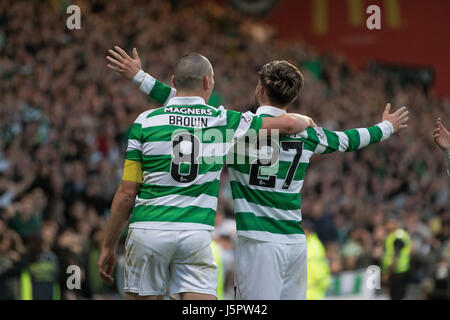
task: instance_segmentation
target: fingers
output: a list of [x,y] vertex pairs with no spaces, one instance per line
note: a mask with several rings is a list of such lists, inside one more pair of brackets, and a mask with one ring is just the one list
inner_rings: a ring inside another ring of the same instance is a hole
[[124,59],[131,59],[131,57],[129,57],[129,55],[122,49],[118,46],[114,46],[114,47]]
[[402,118],[404,118],[408,116],[409,115],[409,111],[407,109],[406,111],[402,112],[404,113],[396,114],[397,117],[401,119]]
[[441,131],[439,127],[437,127],[434,129],[433,136],[433,137],[435,141],[439,138],[441,137]]
[[448,135],[450,134],[448,130],[446,129],[442,123],[441,119],[442,118],[438,117],[435,124],[435,133],[437,129],[438,131],[439,129],[439,133],[444,133],[442,134]]
[[440,133],[435,133],[433,136],[434,140],[438,140],[436,139],[440,138]]
[[447,133],[445,134],[449,134],[448,130],[443,126],[442,122],[439,122],[439,129],[443,131],[441,132]]
[[108,266],[108,271],[106,272],[104,271],[103,266],[103,265],[99,263],[99,265],[98,265],[100,277],[104,280],[110,283],[111,283],[114,281],[112,277],[111,276],[113,269],[113,267],[110,263]]
[[124,70],[122,68],[109,64],[107,64],[107,68],[108,67],[113,70],[117,72],[122,73]]
[[386,107],[385,108],[384,113],[385,113],[389,114],[391,107],[391,103],[387,103]]
[[404,113],[408,113],[407,107],[404,106],[402,107],[395,112],[394,111],[394,115],[402,114]]
[[409,119],[409,113],[406,107],[403,107],[401,108],[392,114],[396,119],[397,123],[398,121],[399,127],[400,129],[405,127],[402,125],[405,125]]
[[409,118],[410,117],[407,117],[400,119],[400,123],[403,124],[407,122],[408,122]]
[[117,60],[122,63],[124,63],[126,59],[123,58],[123,57],[113,50],[109,49],[108,51],[110,55],[114,57]]
[[108,274],[102,270],[101,272],[100,270],[100,276],[101,278],[109,283],[113,283],[114,279]]
[[123,69],[125,69],[125,66],[120,62],[113,58],[109,56],[107,56],[106,59],[115,65]]
[[433,134],[440,134],[441,128],[440,126],[436,126],[434,129]]
[[318,127],[316,123],[315,125],[315,123],[311,118],[310,121],[310,125],[313,127],[317,128]]
[[435,129],[442,127],[441,126],[440,118],[437,118],[437,119],[435,123]]
[[398,121],[403,122],[404,122],[409,120],[408,112],[406,112],[398,116]]
[[140,59],[136,48],[133,48],[132,55],[133,55],[133,59]]

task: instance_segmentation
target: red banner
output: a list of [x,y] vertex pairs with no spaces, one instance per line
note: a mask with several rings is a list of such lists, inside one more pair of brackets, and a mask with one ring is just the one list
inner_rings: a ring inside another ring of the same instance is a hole
[[[450,97],[450,0],[370,0],[280,0],[267,19],[272,24],[276,26],[281,37],[288,39],[302,38],[308,43],[320,50],[337,50],[344,53],[353,64],[360,67],[369,60],[374,60],[411,66],[432,67],[436,73],[435,89],[439,95]],[[381,10],[381,30],[369,30],[366,25],[366,21],[370,14],[365,13],[368,5],[378,5]]]

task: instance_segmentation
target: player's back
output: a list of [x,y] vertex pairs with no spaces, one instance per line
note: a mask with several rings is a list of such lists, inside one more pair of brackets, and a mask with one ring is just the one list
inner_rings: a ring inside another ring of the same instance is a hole
[[[237,229],[240,236],[244,236],[264,241],[270,241],[286,243],[298,243],[306,240],[300,224],[301,220],[301,191],[306,169],[315,147],[300,135],[294,136],[272,136],[266,141],[255,141],[255,147],[250,146],[246,151],[245,157],[241,156],[238,147],[234,149],[235,155],[232,162],[227,163],[230,176],[230,182],[233,198]],[[257,114],[263,117],[281,115],[284,111],[271,107],[259,107]]]
[[[142,182],[140,192],[136,199],[130,222],[135,227],[179,230],[192,229],[213,229],[218,197],[220,175],[226,155],[235,136],[236,130],[243,125],[242,113],[209,106],[200,97],[174,97],[163,107],[145,112],[139,116],[133,126],[127,151],[127,159],[142,162]],[[244,126],[250,128],[253,121],[245,121]]]

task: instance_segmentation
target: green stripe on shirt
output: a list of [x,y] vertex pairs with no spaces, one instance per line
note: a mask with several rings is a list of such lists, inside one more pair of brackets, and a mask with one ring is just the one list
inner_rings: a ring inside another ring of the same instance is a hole
[[236,212],[236,222],[237,230],[241,230],[264,231],[279,234],[304,234],[304,230],[300,227],[300,221],[292,220],[277,220],[273,218],[256,216],[254,213],[248,212]]
[[369,127],[368,130],[370,134],[370,140],[369,144],[375,143],[380,141],[382,137],[383,134],[381,129],[377,126],[371,126],[373,127]]
[[155,80],[155,83],[152,89],[149,94],[149,96],[158,102],[163,103],[165,103],[170,95],[171,91],[171,87],[168,86],[164,84],[157,80]]
[[249,202],[264,206],[286,210],[299,210],[301,206],[301,200],[300,193],[287,193],[271,191],[265,191],[253,189],[251,187],[245,186],[240,183],[236,181],[230,181],[230,185],[232,190],[233,199],[245,199]]
[[126,152],[126,157],[125,155],[126,160],[137,161],[142,162],[142,152],[139,150],[133,149]]
[[201,223],[207,225],[214,226],[215,209],[204,208],[193,206],[188,206],[183,208],[168,206],[150,205],[148,206],[137,206],[133,208],[130,223],[146,221],[175,222]]
[[208,182],[201,184],[196,185],[192,185],[188,187],[180,187],[168,186],[145,184],[141,184],[141,189],[139,194],[139,198],[144,199],[151,199],[175,194],[180,195],[186,196],[197,197],[203,194],[211,196],[216,197],[219,191],[219,179],[214,181]]
[[358,149],[360,145],[360,139],[359,132],[355,129],[350,129],[352,130],[348,130],[344,131],[344,134],[348,137],[349,143],[349,145],[346,151],[353,151]]

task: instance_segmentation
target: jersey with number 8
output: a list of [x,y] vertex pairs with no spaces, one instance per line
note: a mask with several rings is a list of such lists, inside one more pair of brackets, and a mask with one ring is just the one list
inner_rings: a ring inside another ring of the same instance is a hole
[[172,97],[164,107],[144,112],[135,120],[129,135],[126,162],[136,162],[142,165],[142,183],[131,217],[132,226],[150,229],[189,230],[201,229],[212,230],[217,206],[220,174],[227,154],[234,141],[252,129],[258,132],[262,124],[262,118],[249,113],[242,113],[209,106],[200,97]]

